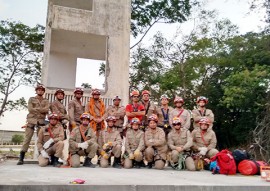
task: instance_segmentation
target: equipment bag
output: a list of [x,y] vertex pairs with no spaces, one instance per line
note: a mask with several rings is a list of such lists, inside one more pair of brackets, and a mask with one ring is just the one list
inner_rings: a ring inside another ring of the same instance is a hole
[[221,151],[211,158],[211,161],[217,161],[217,165],[218,165],[220,169],[219,172],[221,174],[232,175],[236,174],[236,166],[235,161],[230,151],[229,151],[225,149]]
[[259,175],[260,173],[260,167],[263,166],[268,166],[266,165],[268,164],[263,161],[246,160],[244,160],[240,162],[238,166],[238,171],[243,175]]
[[237,165],[242,161],[250,158],[249,157],[249,156],[247,152],[243,150],[241,150],[237,149],[233,151],[232,154],[236,163],[236,165]]

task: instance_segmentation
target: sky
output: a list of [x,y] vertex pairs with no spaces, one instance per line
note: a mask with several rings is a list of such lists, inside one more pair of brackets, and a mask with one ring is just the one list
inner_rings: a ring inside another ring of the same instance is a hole
[[[255,13],[249,13],[250,0],[208,0],[208,9],[216,9],[219,13],[219,18],[227,18],[231,20],[233,24],[238,25],[240,33],[245,33],[250,31],[257,32],[260,30],[260,26],[263,26],[262,15]],[[25,24],[31,26],[35,26],[36,24],[40,24],[46,27],[47,7],[47,0],[0,0],[0,20],[11,19],[15,21],[20,21]],[[86,71],[92,71],[92,75],[79,75],[82,76],[92,76],[92,79],[82,78],[77,78],[75,86],[79,86],[83,83],[88,83],[97,88],[101,88],[104,81],[104,77],[100,77],[98,74],[99,65],[100,61],[92,61],[89,70],[89,63],[83,59],[79,59],[77,63],[77,74],[80,74]],[[27,111],[14,111],[12,112],[6,112],[4,117],[1,119],[0,130],[21,130],[21,126],[25,124]],[[174,34],[177,26],[172,24],[165,27],[161,25],[155,25],[150,31],[146,37],[145,42],[153,36],[157,31],[161,31],[166,37],[172,37]],[[27,101],[30,96],[35,96],[33,87],[20,87],[11,97],[12,100],[23,96]],[[131,46],[138,40],[131,38]]]

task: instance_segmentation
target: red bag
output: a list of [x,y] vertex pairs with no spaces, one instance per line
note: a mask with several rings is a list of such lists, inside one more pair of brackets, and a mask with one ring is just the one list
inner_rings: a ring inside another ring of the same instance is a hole
[[265,166],[268,164],[263,161],[244,160],[240,162],[238,166],[238,170],[241,174],[246,175],[253,175],[260,174],[260,166]]
[[225,149],[221,151],[211,158],[211,161],[213,161],[217,160],[217,163],[220,168],[219,173],[221,174],[232,175],[236,174],[236,164],[231,152]]

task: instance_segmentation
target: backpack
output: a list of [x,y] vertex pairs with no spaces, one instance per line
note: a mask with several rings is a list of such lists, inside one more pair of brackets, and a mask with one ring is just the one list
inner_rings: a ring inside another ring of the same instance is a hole
[[232,175],[236,174],[236,164],[234,159],[230,151],[229,151],[225,149],[221,151],[211,158],[211,160],[212,162],[216,160],[219,167],[220,168],[219,173],[221,174]]
[[232,154],[236,163],[237,166],[241,161],[242,161],[250,158],[247,152],[243,150],[241,150],[237,149],[233,151]]

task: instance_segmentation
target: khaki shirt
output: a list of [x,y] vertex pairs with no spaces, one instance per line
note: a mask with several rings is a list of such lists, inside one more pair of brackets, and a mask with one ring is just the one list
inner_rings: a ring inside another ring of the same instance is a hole
[[144,106],[146,114],[143,118],[142,123],[144,125],[148,125],[148,116],[149,118],[152,114],[156,114],[157,116],[157,107],[154,103],[153,104],[150,100],[146,106],[145,104],[142,100],[142,103]]
[[152,146],[158,150],[158,151],[162,151],[166,152],[167,150],[167,145],[165,135],[165,133],[161,128],[157,127],[155,131],[152,131],[152,129],[148,128],[145,133],[145,145],[148,147],[152,147]]
[[118,127],[123,127],[124,120],[125,114],[125,107],[121,106],[118,107],[114,105],[110,105],[107,109],[104,117],[105,119],[109,116],[115,116],[117,120],[116,119],[115,126]]
[[63,141],[64,139],[64,131],[62,126],[57,124],[56,126],[51,126],[51,129],[52,137],[51,137],[49,132],[48,129],[50,126],[50,124],[46,124],[48,125],[42,127],[39,132],[38,134],[37,147],[39,152],[40,152],[45,149],[43,149],[43,145],[51,138],[53,138],[55,144],[56,143],[59,141]]
[[40,101],[37,97],[31,97],[28,102],[28,110],[29,112],[27,116],[27,123],[31,124],[35,124],[35,125],[39,123],[40,124],[45,124],[45,120],[47,113],[48,115],[49,107],[49,102],[47,99],[43,98]]
[[102,130],[98,138],[99,150],[100,152],[102,149],[102,147],[105,143],[112,142],[113,146],[119,145],[121,146],[122,144],[122,140],[120,135],[118,131],[114,130],[111,130],[110,132],[107,130]]
[[68,105],[68,113],[70,122],[80,122],[80,117],[82,113],[83,115],[84,110],[84,106],[82,106],[82,104],[75,99],[74,99],[70,101]]
[[182,128],[181,127],[180,132],[177,132],[174,128],[168,135],[168,145],[171,150],[175,150],[177,146],[178,147],[183,147],[184,150],[188,151],[193,144],[193,143],[190,131],[184,128]]
[[144,132],[140,130],[134,131],[136,130],[130,129],[127,132],[126,136],[125,145],[125,151],[130,154],[131,153],[132,153],[136,150],[143,151],[145,149],[144,138]]
[[211,131],[208,127],[208,130],[203,134],[201,130],[193,130],[191,134],[193,141],[193,149],[196,150],[200,147],[207,147],[208,150],[216,148],[217,141],[215,132],[212,129]]
[[[78,148],[77,145],[78,143],[82,143],[85,142],[81,134],[80,130],[80,126],[76,126],[78,127],[74,128],[70,134],[69,143],[69,151],[72,155],[73,154],[79,151],[82,148]],[[90,145],[97,143],[97,140],[96,135],[92,129],[93,128],[88,127],[83,133],[84,133],[88,143]]]
[[158,124],[158,126],[164,126],[165,123],[169,124],[170,112],[173,111],[173,108],[169,106],[168,109],[169,110],[164,110],[164,113],[165,115],[168,114],[168,121],[164,121],[164,117],[162,112],[163,106],[161,106],[157,108]]
[[56,100],[52,102],[50,106],[50,109],[52,113],[56,113],[60,118],[60,120],[64,120],[64,119],[68,120],[67,110],[66,109],[64,105],[58,100]]
[[[202,117],[207,117],[213,124],[214,120],[214,115],[212,111],[213,110],[207,109],[202,112],[198,109],[194,109],[192,112],[192,116],[194,120],[194,121],[193,125],[194,129],[199,129],[200,125],[199,124],[200,119],[204,118]],[[212,124],[209,126],[211,127],[214,125]]]
[[179,115],[181,111],[182,110],[180,110],[176,108],[171,112],[170,111],[170,115],[169,119],[171,127],[172,126],[173,118],[176,117],[180,117],[181,118],[183,122],[182,123],[182,127],[187,128],[185,129],[189,129],[190,127],[191,121],[190,123],[191,119],[191,116],[188,110],[184,109],[183,110],[183,111],[180,116]]

